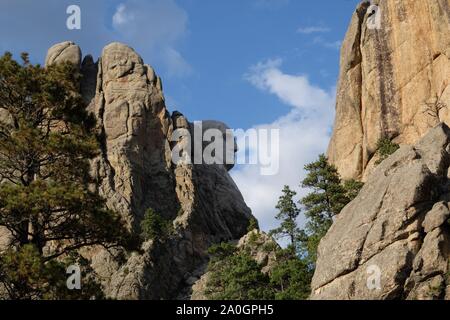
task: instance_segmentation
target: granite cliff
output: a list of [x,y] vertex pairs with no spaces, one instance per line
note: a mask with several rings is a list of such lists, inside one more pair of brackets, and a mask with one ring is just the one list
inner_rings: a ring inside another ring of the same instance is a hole
[[[329,160],[338,167],[341,176],[345,179],[355,178],[365,180],[373,169],[376,158],[377,141],[381,138],[388,138],[399,144],[413,144],[426,134],[429,129],[441,122],[450,123],[450,111],[448,107],[450,100],[450,0],[401,0],[375,0],[362,2],[355,11],[341,48],[340,74],[337,92],[335,125],[328,151]],[[375,18],[377,25],[370,20]]]
[[[449,204],[450,130],[448,126],[450,119],[450,0],[401,1],[381,0],[361,3],[353,15],[341,52],[341,67],[337,98],[335,127],[328,151],[329,160],[337,167],[343,179],[355,178],[367,182],[358,197],[343,209],[320,244],[316,269],[312,284],[312,299],[450,299],[450,215]],[[400,149],[379,164],[377,153],[377,141],[382,138],[387,138],[400,145]],[[369,27],[372,18],[378,21],[377,28]]]
[[449,275],[450,251],[450,212],[449,208],[450,196],[449,168],[450,164],[450,129],[443,123],[434,128],[414,146],[404,146],[377,167],[372,174],[356,199],[343,209],[319,245],[317,265],[312,284],[312,299],[450,299],[450,279]]
[[[107,206],[122,215],[132,233],[138,234],[145,211],[150,208],[164,217],[173,221],[174,233],[166,242],[150,241],[143,243],[140,252],[129,253],[122,248],[110,253],[98,247],[83,253],[92,260],[92,265],[102,281],[107,297],[121,299],[168,299],[189,297],[190,287],[202,274],[207,258],[207,249],[213,243],[236,240],[245,235],[252,215],[243,198],[228,172],[233,166],[177,163],[172,162],[171,151],[179,143],[186,143],[181,139],[172,139],[173,132],[177,129],[194,130],[194,126],[179,112],[170,113],[166,108],[161,79],[149,65],[145,64],[142,59],[132,48],[120,43],[112,43],[105,47],[97,62],[89,54],[83,58],[80,48],[72,42],[63,42],[49,49],[46,60],[47,65],[66,61],[79,65],[82,78],[80,88],[89,110],[96,116],[99,134],[103,137],[101,155],[92,162],[92,173],[98,182],[98,190],[107,200]],[[216,128],[225,134],[226,125],[216,121],[203,121],[204,128]]]

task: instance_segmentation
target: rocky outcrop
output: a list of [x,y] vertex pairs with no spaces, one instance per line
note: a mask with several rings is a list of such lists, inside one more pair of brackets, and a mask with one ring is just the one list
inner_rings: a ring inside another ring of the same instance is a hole
[[377,167],[355,200],[343,209],[320,244],[318,251],[318,261],[312,284],[312,299],[450,299],[450,225],[449,221],[450,189],[449,170],[450,164],[450,129],[443,123],[430,130],[415,146],[404,146]]
[[261,272],[265,273],[270,272],[273,268],[277,260],[276,251],[281,248],[278,244],[274,239],[274,238],[264,232],[257,230],[253,230],[248,233],[239,240],[237,247],[239,250],[244,251],[250,255],[256,262],[262,266]]
[[[260,265],[262,266],[261,272],[265,273],[269,273],[275,266],[277,262],[277,255],[276,253],[280,248],[276,241],[269,235],[256,229],[249,232],[238,241],[236,245],[238,252],[245,252]],[[199,279],[195,277],[192,278],[193,284],[190,299],[193,300],[208,300],[206,292],[211,273],[210,271],[205,273],[206,267],[205,265],[203,269],[199,269],[201,277]]]
[[65,62],[69,62],[77,66],[80,66],[81,62],[82,55],[80,47],[74,43],[70,41],[66,41],[55,45],[51,47],[48,51],[47,56],[45,61],[45,65],[48,66],[57,63]]
[[[165,107],[160,79],[155,74],[151,67],[144,64],[141,57],[132,49],[119,43],[112,43],[104,48],[98,66],[96,92],[89,107],[98,120],[99,130],[104,135],[103,155],[92,164],[95,174],[102,182],[99,190],[108,200],[109,207],[123,214],[130,226],[137,230],[140,221],[146,209],[151,208],[171,219],[175,217],[178,212],[175,189],[175,184],[171,170],[170,143],[168,138],[172,129],[170,116]],[[89,80],[90,57],[83,62],[82,72],[89,72],[85,78],[90,83],[82,87],[87,91],[92,85],[92,80]]]
[[[107,200],[107,206],[121,214],[134,234],[140,234],[140,224],[147,209],[151,208],[166,218],[173,221],[175,232],[167,241],[151,241],[143,243],[140,251],[131,253],[121,249],[108,252],[99,248],[83,253],[92,260],[93,267],[102,280],[107,296],[120,299],[164,299],[177,298],[180,292],[188,291],[192,283],[191,279],[208,260],[207,249],[213,243],[238,239],[245,234],[252,215],[243,198],[228,172],[231,167],[220,165],[192,164],[172,161],[172,151],[176,145],[187,143],[183,136],[174,140],[172,136],[176,129],[184,129],[192,133],[194,125],[178,112],[170,114],[166,108],[161,80],[150,66],[145,64],[142,59],[132,48],[120,43],[113,43],[105,47],[97,63],[89,54],[82,60],[81,71],[83,77],[80,88],[89,110],[96,116],[99,135],[103,138],[101,155],[92,162],[92,174],[98,180],[99,191]],[[79,48],[72,43],[66,42],[50,48],[47,59],[47,65],[67,61],[75,63],[78,59]],[[207,121],[204,126],[223,130],[226,126],[222,123]]]
[[[366,180],[374,167],[376,149],[378,140],[387,137],[399,144],[414,144],[431,128],[441,122],[450,123],[450,0],[401,0],[375,0],[362,2],[354,13],[341,50],[340,73],[337,95],[335,126],[328,152],[328,156],[331,162],[336,165],[343,179],[352,178]],[[379,28],[373,28],[374,24],[367,22],[374,19],[373,15],[378,15],[375,20],[380,21]],[[374,10],[373,5],[378,5],[379,11]]]

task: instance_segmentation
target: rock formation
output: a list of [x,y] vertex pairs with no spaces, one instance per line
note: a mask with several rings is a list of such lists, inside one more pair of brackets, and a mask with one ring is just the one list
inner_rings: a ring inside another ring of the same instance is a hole
[[[260,265],[262,266],[261,272],[265,273],[269,273],[276,264],[277,260],[276,251],[280,249],[280,247],[272,237],[265,233],[258,230],[254,230],[249,232],[245,235],[237,242],[236,247],[239,252],[245,252]],[[205,272],[202,277],[193,284],[192,291],[191,300],[209,300],[206,294],[207,284],[210,276],[210,272]]]
[[45,61],[45,65],[50,65],[61,62],[69,62],[79,67],[81,62],[82,57],[81,50],[75,43],[68,41],[53,45],[48,51],[47,56]]
[[[328,155],[331,162],[337,166],[341,175],[345,179],[353,178],[366,180],[374,166],[377,143],[380,138],[388,138],[399,144],[414,144],[431,128],[441,122],[450,123],[450,0],[373,0],[372,5],[367,1],[362,2],[355,11],[341,49],[340,75],[337,93],[336,117],[333,135],[329,146]],[[378,29],[367,23],[374,14],[380,23]],[[376,4],[380,10],[374,10]]]
[[[311,299],[450,299],[450,184],[449,180],[450,152],[450,130],[445,123],[450,124],[450,0],[399,1],[393,0],[363,1],[356,9],[342,47],[340,76],[338,85],[335,126],[328,152],[329,160],[336,165],[343,179],[356,178],[367,182],[358,197],[342,210],[327,234],[320,243],[316,270],[312,284]],[[388,138],[401,145],[401,149],[377,166],[377,143],[380,138]],[[375,29],[373,21],[379,22]]]
[[343,209],[326,235],[320,243],[316,270],[312,284],[312,299],[450,299],[450,182],[449,178],[450,156],[450,129],[444,124],[440,124],[423,137],[415,146],[404,146],[377,167],[356,199]]
[[[92,171],[99,183],[99,191],[107,200],[108,207],[120,213],[126,221],[130,230],[137,235],[140,231],[140,224],[147,209],[151,208],[166,218],[173,220],[175,231],[173,236],[165,242],[149,241],[143,244],[140,252],[127,253],[124,249],[110,252],[97,248],[84,253],[92,259],[92,265],[102,280],[107,296],[120,299],[164,299],[177,298],[180,292],[188,292],[193,278],[202,276],[197,272],[207,261],[207,248],[214,243],[238,239],[245,234],[252,215],[243,198],[227,171],[233,166],[177,163],[171,161],[171,150],[179,143],[184,143],[183,139],[172,139],[173,132],[177,129],[193,130],[194,126],[179,112],[170,113],[166,109],[161,80],[133,49],[120,43],[113,43],[105,47],[97,63],[88,54],[79,67],[83,77],[80,87],[89,109],[96,116],[99,132],[103,138],[101,155],[92,162]],[[81,49],[70,41],[54,46],[49,50],[46,65],[67,61],[80,65]],[[206,126],[224,130],[225,125],[217,122],[207,122]]]

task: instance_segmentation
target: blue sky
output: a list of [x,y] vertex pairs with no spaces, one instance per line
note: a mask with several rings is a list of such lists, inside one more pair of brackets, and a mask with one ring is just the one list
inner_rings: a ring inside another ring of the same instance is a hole
[[[274,227],[275,203],[284,184],[289,184],[301,194],[305,192],[297,187],[303,174],[302,165],[315,159],[319,153],[325,152],[333,119],[334,94],[339,68],[339,48],[358,0],[323,1],[291,0],[68,0],[1,0],[0,5],[0,51],[8,50],[16,54],[25,51],[30,53],[33,62],[43,62],[47,48],[58,42],[71,39],[81,46],[84,55],[90,53],[98,57],[103,47],[111,41],[121,41],[135,48],[147,63],[152,65],[163,80],[169,111],[179,110],[191,120],[221,120],[232,128],[271,127],[281,128],[280,161],[282,168],[277,176],[262,178],[254,167],[239,167],[231,173],[264,229]],[[75,3],[81,7],[82,29],[69,31],[66,27],[66,7]]]
[[[272,121],[288,111],[289,107],[280,103],[275,96],[265,95],[254,88],[247,82],[243,81],[242,74],[246,72],[250,66],[267,59],[283,58],[283,70],[291,74],[307,74],[312,82],[325,88],[335,86],[338,70],[338,51],[336,47],[329,48],[313,42],[315,38],[323,38],[324,43],[333,43],[342,40],[351,14],[357,1],[334,1],[328,0],[320,2],[300,0],[244,1],[197,1],[186,1],[183,5],[190,14],[190,35],[185,44],[185,58],[193,66],[194,74],[188,81],[191,93],[183,93],[183,89],[169,81],[167,88],[183,101],[179,108],[197,118],[205,117],[215,119],[222,119],[234,127],[246,127],[259,123]],[[321,26],[331,31],[326,33],[302,34],[297,32],[298,28],[311,26]],[[192,92],[204,92],[203,101],[199,102]]]

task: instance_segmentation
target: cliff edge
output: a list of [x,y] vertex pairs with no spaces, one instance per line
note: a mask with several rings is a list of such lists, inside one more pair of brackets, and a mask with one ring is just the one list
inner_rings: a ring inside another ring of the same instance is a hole
[[335,125],[328,151],[329,160],[337,167],[343,179],[355,179],[366,180],[373,170],[376,160],[377,142],[382,138],[388,138],[399,144],[413,145],[432,128],[441,122],[450,123],[450,0],[401,0],[376,0],[362,2],[355,10],[341,49],[340,74],[337,92]]

